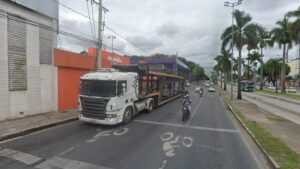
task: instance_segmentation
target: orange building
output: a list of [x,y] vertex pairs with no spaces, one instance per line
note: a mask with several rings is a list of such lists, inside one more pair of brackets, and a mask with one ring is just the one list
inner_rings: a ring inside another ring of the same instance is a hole
[[[80,77],[85,74],[92,71],[96,71],[96,60],[97,48],[89,48],[88,55],[85,55],[60,49],[54,49],[54,60],[55,64],[58,68],[58,108],[60,111],[64,110],[77,109],[77,102],[79,94],[80,81]],[[130,58],[117,54],[105,51],[102,51],[102,68],[110,68],[114,64],[130,64]]]

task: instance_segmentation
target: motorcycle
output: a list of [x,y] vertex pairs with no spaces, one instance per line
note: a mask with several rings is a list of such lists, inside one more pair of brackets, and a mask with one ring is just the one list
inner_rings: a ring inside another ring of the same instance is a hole
[[200,90],[199,93],[200,97],[204,96],[203,95],[203,90]]
[[190,115],[190,111],[189,106],[190,102],[189,104],[188,101],[186,101],[183,103],[182,112],[182,121],[186,121],[189,117]]

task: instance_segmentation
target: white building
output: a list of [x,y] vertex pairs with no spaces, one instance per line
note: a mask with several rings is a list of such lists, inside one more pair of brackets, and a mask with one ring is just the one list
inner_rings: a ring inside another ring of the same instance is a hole
[[58,110],[57,109],[57,69],[54,65],[53,54],[53,49],[57,43],[57,33],[52,30],[57,30],[58,20],[58,5],[51,0],[0,0],[0,120],[20,117]]
[[290,76],[294,78],[296,78],[299,73],[299,65],[300,67],[299,63],[300,65],[299,60],[299,58],[295,58],[297,59],[294,59],[287,63],[290,67],[291,68],[290,72],[288,76]]

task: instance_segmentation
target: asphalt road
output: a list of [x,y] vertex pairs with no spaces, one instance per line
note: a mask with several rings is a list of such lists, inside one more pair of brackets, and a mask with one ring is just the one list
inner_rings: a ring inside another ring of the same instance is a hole
[[78,121],[62,125],[35,133],[16,139],[0,143],[0,169],[27,169],[31,168],[50,169],[92,169],[96,168],[105,169],[109,168],[114,169],[229,169],[253,169],[262,168],[262,165],[254,154],[249,145],[234,122],[231,116],[222,103],[217,93],[209,93],[205,90],[204,97],[201,98],[193,92],[191,92],[192,106],[192,115],[187,122],[181,122],[181,106],[179,98],[155,110],[151,113],[143,113],[136,117],[133,122],[127,125],[121,125],[113,127],[89,124]]
[[[263,109],[276,115],[289,120],[295,123],[300,125],[300,104],[296,100],[292,102],[287,101],[278,96],[274,96],[266,94],[262,94],[251,92],[242,92],[242,98],[247,100],[248,101],[257,105]],[[236,87],[235,86],[234,91],[235,96],[237,91]],[[228,91],[230,91],[230,87],[228,87]]]

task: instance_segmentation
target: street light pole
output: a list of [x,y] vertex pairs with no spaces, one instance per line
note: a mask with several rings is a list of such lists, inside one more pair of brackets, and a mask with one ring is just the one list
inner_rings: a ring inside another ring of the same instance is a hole
[[114,58],[113,55],[114,54],[113,47],[114,49],[113,42],[115,38],[116,40],[116,36],[110,35],[112,36],[108,36],[109,40],[111,37],[112,43],[112,63],[114,61],[113,58]]
[[[234,65],[233,61],[233,57],[234,41],[234,27],[233,29],[234,23],[234,7],[240,5],[242,2],[242,0],[238,0],[240,1],[232,3],[230,2],[224,2],[224,6],[229,7],[233,8],[232,9],[232,35],[231,48],[232,52],[231,57],[231,69],[230,74],[231,80],[230,84],[231,82],[231,100],[233,100],[233,63]],[[222,78],[221,79],[222,81]]]

